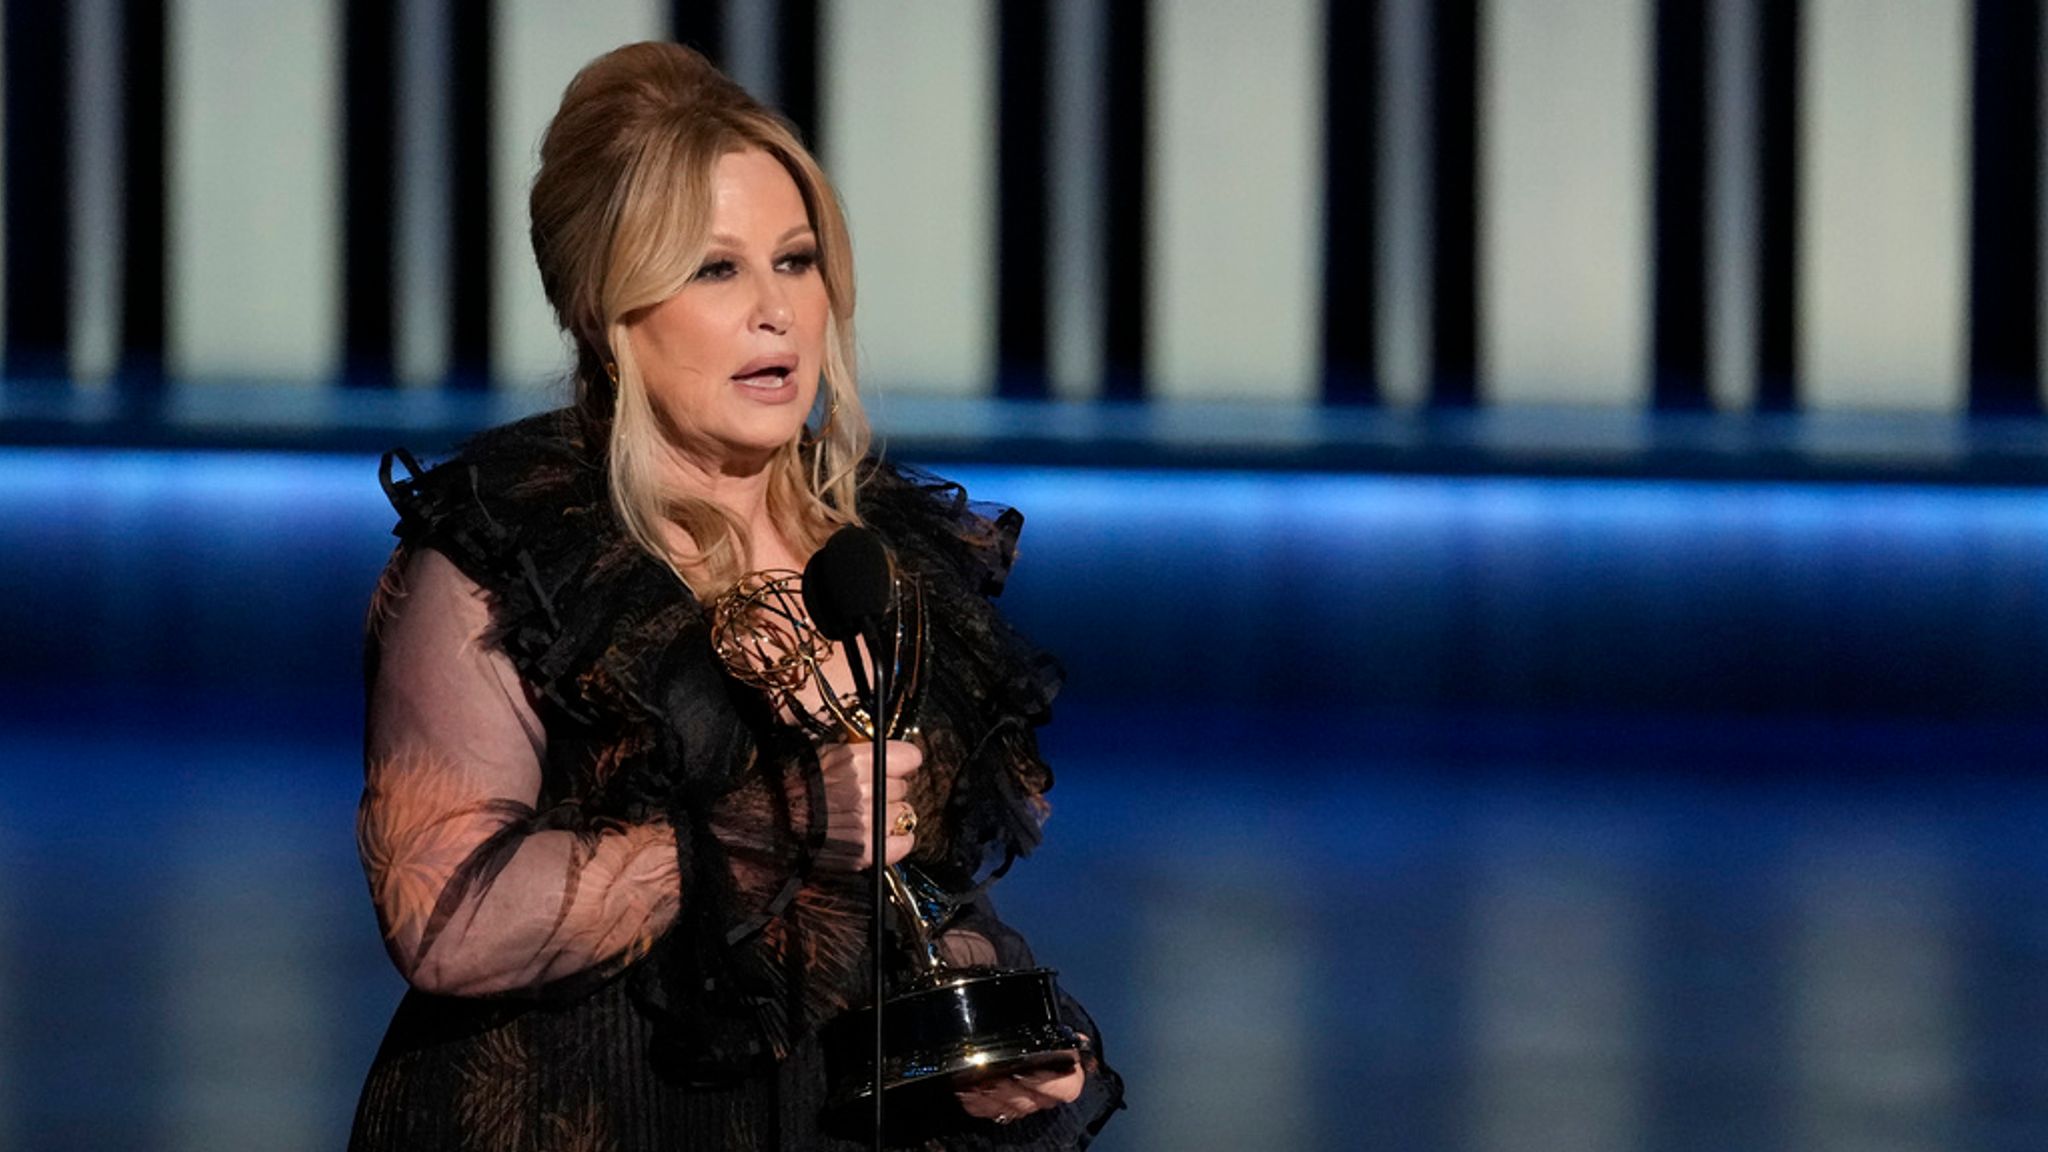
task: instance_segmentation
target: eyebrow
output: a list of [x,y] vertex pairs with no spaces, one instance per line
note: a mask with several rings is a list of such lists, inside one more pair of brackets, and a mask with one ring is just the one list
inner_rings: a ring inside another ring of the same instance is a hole
[[[815,231],[810,224],[806,223],[791,228],[777,238],[773,247],[778,247],[797,237]],[[717,247],[740,248],[745,246],[738,238],[728,234],[716,233],[709,238],[711,245]]]

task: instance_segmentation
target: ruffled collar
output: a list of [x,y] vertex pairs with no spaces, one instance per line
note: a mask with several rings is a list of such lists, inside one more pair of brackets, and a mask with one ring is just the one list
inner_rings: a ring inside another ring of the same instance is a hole
[[[648,768],[608,786],[635,811],[670,809],[680,796],[706,802],[734,786],[754,733],[775,727],[757,693],[730,682],[711,649],[708,613],[674,573],[640,549],[619,525],[609,499],[601,452],[575,411],[563,408],[481,433],[445,463],[424,472],[403,452],[386,457],[382,478],[401,519],[396,532],[403,540],[442,549],[493,598],[494,639],[547,706],[580,726],[638,723],[659,744]],[[920,579],[931,622],[930,687],[920,724],[930,738],[926,764],[948,777],[942,835],[948,859],[926,861],[964,877],[982,870],[992,849],[1007,860],[1036,846],[1050,772],[1038,757],[1033,730],[1047,720],[1062,677],[1058,664],[1011,629],[988,601],[1003,588],[1023,518],[1012,509],[973,505],[959,486],[916,470],[870,460],[860,485],[859,514],[892,546],[899,565]],[[393,477],[394,461],[411,475]]]

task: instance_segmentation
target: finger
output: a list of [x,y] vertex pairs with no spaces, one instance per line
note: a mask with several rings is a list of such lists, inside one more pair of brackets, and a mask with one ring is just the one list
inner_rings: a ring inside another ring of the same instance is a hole
[[955,1092],[963,1110],[980,1119],[993,1119],[1001,1114],[1016,1119],[1038,1110],[1040,1106],[1025,1093],[997,1088],[979,1087]]
[[906,801],[909,793],[909,783],[906,779],[899,777],[891,777],[885,783],[885,797],[892,802]]
[[888,742],[885,768],[887,775],[900,777],[912,774],[922,766],[923,753],[916,745],[906,742],[893,740]]
[[916,840],[914,833],[900,836],[892,835],[885,840],[884,858],[887,863],[898,863],[907,856],[915,846]]
[[1019,1083],[1021,1090],[1036,1101],[1039,1107],[1057,1107],[1078,1099],[1085,1080],[1084,1074],[1077,1068],[1064,1074]]

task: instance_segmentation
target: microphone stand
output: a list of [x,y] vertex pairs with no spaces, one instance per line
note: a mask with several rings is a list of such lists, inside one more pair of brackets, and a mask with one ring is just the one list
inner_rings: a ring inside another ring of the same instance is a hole
[[873,1109],[873,1147],[876,1152],[884,1152],[884,1117],[883,1064],[884,1060],[885,946],[884,916],[887,905],[885,851],[887,835],[886,760],[889,720],[886,710],[892,685],[890,662],[883,660],[880,621],[869,621],[859,631],[875,667],[872,690],[858,650],[849,642],[849,665],[856,689],[865,702],[874,734],[872,742],[871,808],[872,881],[870,946],[874,1027],[872,1077]]

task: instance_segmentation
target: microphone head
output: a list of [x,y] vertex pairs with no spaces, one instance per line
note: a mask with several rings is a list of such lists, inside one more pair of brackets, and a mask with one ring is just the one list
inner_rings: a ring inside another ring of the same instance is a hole
[[866,528],[850,526],[838,530],[810,559],[803,572],[803,599],[813,625],[831,641],[848,641],[859,635],[863,628],[877,622],[892,608],[894,593],[893,566],[887,547],[876,532]]

